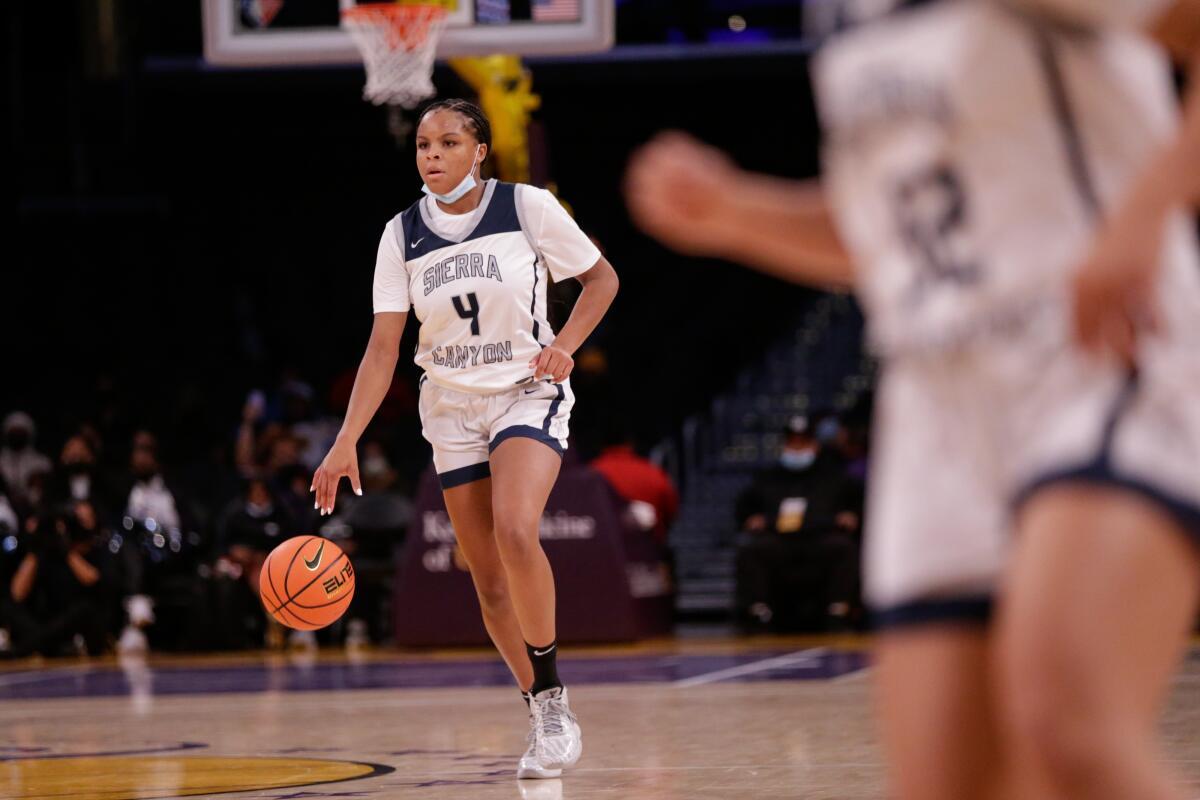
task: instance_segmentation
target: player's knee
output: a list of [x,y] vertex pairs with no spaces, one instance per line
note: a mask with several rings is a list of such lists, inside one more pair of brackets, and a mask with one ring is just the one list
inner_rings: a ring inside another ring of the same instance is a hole
[[498,573],[481,576],[473,574],[476,592],[480,603],[481,608],[485,615],[500,611],[508,604],[509,600],[507,581],[502,571],[496,571]]
[[520,563],[535,557],[540,547],[538,540],[536,522],[529,522],[516,515],[496,514],[494,528],[496,543],[502,559],[507,563]]
[[1026,759],[1037,763],[1056,785],[1082,787],[1100,779],[1111,759],[1108,730],[1101,718],[1090,710],[1077,694],[1063,689],[1063,674],[1045,669],[1045,663],[1032,658],[1025,660],[1023,669],[1011,667],[1006,682],[1008,699],[999,710],[1009,747],[1023,753]]
[[1112,762],[1108,748],[1104,746],[1104,730],[1089,727],[1079,718],[1057,716],[1055,703],[1028,703],[1015,705],[1015,719],[1012,732],[1023,740],[1021,745],[1039,766],[1039,771],[1048,776],[1055,786],[1081,788],[1089,786],[1104,776]]

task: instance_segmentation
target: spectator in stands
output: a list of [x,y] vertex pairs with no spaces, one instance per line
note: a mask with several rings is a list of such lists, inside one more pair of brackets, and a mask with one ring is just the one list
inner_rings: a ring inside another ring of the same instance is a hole
[[[218,524],[218,557],[215,571],[222,584],[218,589],[223,618],[253,620],[252,630],[230,632],[228,643],[237,646],[251,643],[243,637],[261,632],[264,616],[258,599],[260,574],[267,555],[280,542],[300,532],[284,506],[278,502],[267,481],[262,478],[250,478],[245,481],[241,494],[230,503]],[[273,637],[269,644],[282,644],[282,633],[276,624],[268,630]]]
[[677,491],[670,478],[661,468],[636,452],[633,437],[621,424],[617,418],[609,422],[609,432],[605,446],[591,464],[592,468],[600,472],[620,497],[630,504],[631,513],[641,529],[649,531],[660,544],[666,545],[668,531],[678,512],[679,499]]
[[836,442],[838,449],[846,463],[847,475],[853,479],[865,483],[869,464],[869,412],[857,411],[849,416],[841,427]]
[[4,605],[5,617],[11,629],[13,655],[22,656],[34,653],[51,656],[78,652],[80,642],[92,656],[103,652],[107,645],[106,603],[104,595],[107,588],[103,573],[105,551],[98,543],[99,528],[94,509],[87,501],[56,509],[54,513],[31,518],[19,546],[19,564],[8,586]]
[[19,519],[13,506],[9,499],[8,494],[7,486],[2,476],[0,476],[0,537],[15,534],[19,529]]
[[225,556],[240,567],[249,585],[257,592],[259,573],[267,554],[281,541],[295,534],[295,524],[283,506],[278,504],[267,482],[259,477],[246,481],[243,493],[228,507],[220,525],[219,542]]
[[285,532],[285,536],[306,533],[314,533],[319,526],[319,514],[313,507],[312,495],[309,490],[311,483],[311,473],[303,464],[294,464],[282,467],[273,473],[269,485],[271,495],[281,507],[293,528]]
[[164,478],[158,456],[158,445],[156,436],[145,430],[135,433],[130,458],[130,468],[132,483],[126,499],[125,514],[140,524],[152,519],[158,528],[181,528],[182,522],[179,503],[174,492]]
[[742,533],[737,560],[738,609],[743,620],[753,626],[789,627],[803,621],[805,605],[813,609],[809,616],[820,618],[825,626],[845,628],[857,606],[859,516],[855,484],[847,478],[840,456],[824,448],[805,416],[791,417],[784,431],[784,443],[778,465],[757,475],[749,488],[737,500],[735,515]]
[[376,440],[370,440],[363,445],[360,463],[361,483],[364,493],[361,498],[354,498],[344,520],[356,531],[391,531],[397,536],[401,535],[407,527],[412,513],[412,505],[400,479],[398,472],[394,469],[382,444]]
[[0,448],[0,475],[8,486],[9,500],[20,514],[32,513],[42,500],[40,489],[48,475],[52,472],[53,464],[49,458],[35,449],[36,428],[32,417],[21,411],[14,411],[5,417],[2,427],[3,444]]
[[292,467],[302,465],[301,454],[304,442],[285,428],[279,431],[277,435],[273,437],[266,455],[265,474],[274,476]]
[[311,386],[303,381],[293,379],[284,382],[281,388],[284,422],[288,427],[297,449],[296,458],[311,474],[321,462],[340,429],[341,420],[317,415],[314,401],[314,391]]
[[53,503],[79,502],[88,501],[101,518],[107,518],[111,500],[104,478],[98,470],[96,454],[90,441],[82,435],[77,434],[69,438],[64,445],[60,457],[60,465],[50,484],[49,500]]
[[261,390],[252,390],[243,405],[240,424],[237,432],[235,450],[235,462],[239,472],[244,477],[250,477],[259,473],[259,428],[263,425],[266,412],[266,398]]
[[130,460],[131,485],[123,500],[124,528],[127,534],[119,563],[120,585],[128,615],[127,624],[118,643],[120,652],[138,652],[148,649],[143,629],[155,621],[153,590],[147,575],[147,553],[163,552],[167,536],[178,537],[184,526],[183,503],[163,476],[158,456],[158,441],[149,431],[140,430],[133,436]]
[[367,644],[370,639],[379,640],[387,636],[386,623],[382,612],[395,575],[395,549],[403,540],[412,517],[412,505],[408,491],[390,460],[382,443],[377,440],[367,440],[363,446],[359,463],[363,496],[348,495],[344,501],[346,509],[342,519],[350,529],[350,538],[340,543],[349,555],[353,555],[356,574],[356,590],[354,600],[348,614],[346,645],[352,647]]

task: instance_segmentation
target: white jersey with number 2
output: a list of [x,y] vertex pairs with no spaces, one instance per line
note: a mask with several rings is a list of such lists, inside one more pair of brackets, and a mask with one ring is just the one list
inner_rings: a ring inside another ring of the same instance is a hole
[[[1160,0],[965,0],[925,4],[835,38],[819,55],[814,78],[827,145],[825,173],[839,227],[860,268],[861,289],[872,320],[874,341],[887,353],[955,349],[1041,325],[1065,328],[1068,276],[1083,257],[1102,216],[1116,204],[1139,169],[1176,128],[1177,106],[1166,55],[1136,28],[1165,3]],[[1194,331],[1200,316],[1200,275],[1190,223],[1181,212],[1172,223],[1164,249],[1163,301],[1173,324]]]

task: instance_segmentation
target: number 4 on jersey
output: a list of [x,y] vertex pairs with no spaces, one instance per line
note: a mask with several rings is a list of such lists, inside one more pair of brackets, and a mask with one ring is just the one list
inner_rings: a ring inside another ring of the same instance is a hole
[[453,296],[452,301],[455,309],[460,317],[471,321],[471,334],[475,336],[480,335],[480,318],[479,320],[480,308],[476,294],[473,292],[465,295],[467,304],[464,308],[463,300],[463,296]]

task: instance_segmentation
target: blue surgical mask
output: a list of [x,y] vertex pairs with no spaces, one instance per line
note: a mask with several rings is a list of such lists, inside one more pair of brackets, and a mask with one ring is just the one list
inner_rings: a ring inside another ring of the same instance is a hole
[[810,449],[802,450],[797,450],[785,449],[781,452],[780,459],[781,466],[789,470],[798,471],[809,468],[814,463],[817,454],[815,450]]
[[423,184],[422,191],[427,194],[446,204],[451,204],[462,198],[477,185],[474,175],[475,170],[478,165],[477,160],[481,145],[477,145],[473,158],[472,167],[460,183],[447,194],[439,194],[432,191],[427,185]]

